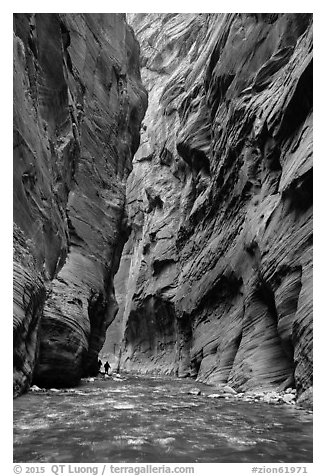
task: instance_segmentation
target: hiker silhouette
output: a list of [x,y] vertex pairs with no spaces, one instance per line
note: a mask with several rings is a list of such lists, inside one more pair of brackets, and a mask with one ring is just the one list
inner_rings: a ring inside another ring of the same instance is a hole
[[108,370],[111,368],[109,363],[108,362],[107,360],[105,364],[104,363],[105,374],[108,374]]

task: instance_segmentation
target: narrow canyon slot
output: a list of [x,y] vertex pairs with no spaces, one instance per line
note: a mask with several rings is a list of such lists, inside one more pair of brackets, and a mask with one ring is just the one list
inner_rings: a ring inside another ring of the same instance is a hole
[[[14,462],[224,462],[303,463],[312,461],[312,200],[313,176],[312,153],[313,111],[312,14],[292,13],[267,14],[223,13],[71,13],[14,14],[14,156],[14,357]],[[70,437],[62,441],[62,431]]]

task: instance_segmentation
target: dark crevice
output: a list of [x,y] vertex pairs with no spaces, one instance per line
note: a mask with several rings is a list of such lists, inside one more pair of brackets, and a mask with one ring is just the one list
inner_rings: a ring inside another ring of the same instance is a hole
[[89,350],[84,356],[82,366],[83,371],[82,376],[96,376],[98,373],[98,344],[102,337],[105,333],[106,327],[105,325],[108,308],[108,302],[103,293],[92,291],[88,303],[88,314],[90,325]]
[[183,143],[178,143],[176,147],[178,153],[183,160],[189,165],[191,169],[198,173],[203,170],[206,175],[210,176],[210,162],[208,158],[205,153],[201,150],[195,149],[190,148],[187,144]]
[[311,60],[299,79],[294,92],[286,108],[278,133],[279,140],[284,140],[291,137],[311,112],[313,107],[313,60]]
[[266,304],[270,315],[272,316],[276,324],[278,321],[278,315],[276,307],[274,294],[272,289],[270,285],[264,281],[262,280],[261,280],[258,286],[257,292],[257,296],[260,300]]
[[161,273],[167,268],[176,263],[175,262],[173,259],[166,259],[164,260],[155,260],[152,265],[153,269],[153,276],[157,275]]
[[202,309],[214,306],[218,303],[225,303],[225,301],[231,301],[239,292],[243,283],[242,278],[237,276],[232,273],[227,274],[229,275],[224,275],[220,276],[218,280],[201,299],[197,307],[197,313],[199,313]]
[[169,166],[172,162],[173,160],[173,156],[170,150],[165,147],[164,146],[161,150],[160,155],[160,164],[163,165]]
[[296,210],[302,212],[304,212],[310,208],[313,204],[313,169],[309,169],[306,173],[296,179],[293,180],[288,188],[283,191],[282,198],[289,203],[290,210]]
[[160,197],[160,196],[151,190],[149,189],[145,189],[146,196],[148,201],[147,213],[149,213],[157,208],[158,209],[162,209],[164,204],[163,200]]

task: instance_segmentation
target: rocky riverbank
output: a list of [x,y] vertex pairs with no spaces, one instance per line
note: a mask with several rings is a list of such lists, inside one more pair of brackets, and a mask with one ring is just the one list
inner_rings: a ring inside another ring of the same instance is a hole
[[[296,389],[290,387],[283,391],[266,390],[262,391],[238,392],[230,386],[226,385],[222,385],[214,386],[206,385],[199,387],[194,387],[186,391],[187,394],[195,397],[199,396],[206,397],[210,399],[220,399],[236,401],[242,401],[252,403],[265,403],[275,405],[295,405],[300,408],[304,408],[312,412],[312,405],[310,405],[310,397],[308,405],[305,398],[298,398]],[[96,377],[85,378],[81,379],[81,384],[90,383],[94,383],[100,381],[108,381],[112,380],[117,382],[129,380],[130,377],[113,372],[109,375],[103,373]],[[82,388],[65,388],[61,389],[55,388],[43,388],[33,385],[30,389],[31,392],[46,394],[51,394],[55,393],[62,394],[69,393],[76,394],[83,393]]]
[[289,388],[284,391],[279,392],[270,390],[262,391],[240,392],[236,392],[232,387],[226,386],[221,387],[217,387],[215,393],[206,393],[196,388],[192,389],[189,393],[193,395],[205,395],[209,398],[215,398],[228,400],[231,399],[236,401],[239,400],[249,402],[261,402],[278,405],[281,404],[304,406],[304,405],[300,404],[300,399],[297,399],[297,389]]

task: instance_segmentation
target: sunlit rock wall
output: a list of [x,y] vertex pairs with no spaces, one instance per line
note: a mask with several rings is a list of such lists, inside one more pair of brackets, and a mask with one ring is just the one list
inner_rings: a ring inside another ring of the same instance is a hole
[[297,386],[299,393],[312,386],[312,19],[310,14],[137,14],[128,16],[141,46],[142,78],[149,91],[149,107],[143,123],[141,142],[127,186],[128,216],[132,231],[123,255],[126,259],[117,276],[127,276],[126,292],[120,295],[120,321],[124,324],[121,363],[124,369],[196,376],[199,380],[210,383],[227,382],[239,389]]
[[[190,167],[177,153],[177,132],[180,126],[180,118],[177,107],[186,90],[182,87],[185,73],[204,49],[204,33],[208,27],[206,15],[181,15],[137,14],[128,16],[140,42],[141,52],[142,80],[148,92],[148,108],[142,125],[140,146],[133,161],[133,169],[127,184],[128,220],[131,232],[123,253],[120,267],[115,279],[115,284],[119,306],[118,317],[109,328],[104,349],[112,347],[118,325],[126,331],[121,358],[121,367],[129,370],[174,373],[176,365],[177,334],[174,302],[178,277],[176,246],[177,233],[180,223],[182,209],[193,192]],[[174,104],[167,88],[172,84],[177,90]],[[167,31],[172,34],[167,38]]]
[[113,286],[113,279],[127,235],[126,220],[124,215],[126,179],[131,169],[131,161],[139,143],[139,130],[146,106],[146,93],[140,81],[139,66],[139,46],[123,14],[14,14],[14,215],[15,229],[14,286],[14,393],[19,395],[34,380],[36,384],[54,386],[76,384],[82,375],[93,374],[97,369],[97,355],[103,343],[107,326],[113,319],[117,310]]

